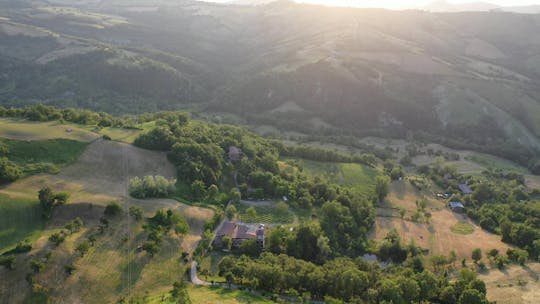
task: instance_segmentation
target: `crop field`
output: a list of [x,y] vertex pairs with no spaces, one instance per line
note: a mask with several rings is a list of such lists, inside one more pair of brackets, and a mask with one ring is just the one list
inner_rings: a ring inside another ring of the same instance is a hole
[[304,168],[307,173],[314,176],[324,176],[331,182],[337,183],[337,184],[348,187],[360,193],[369,194],[373,191],[375,178],[378,174],[377,170],[364,165],[353,163],[339,163],[319,162],[307,160],[302,160],[304,164]]
[[23,120],[0,118],[0,137],[22,140],[38,140],[62,138],[87,142],[95,139],[99,137],[99,135],[91,131],[73,124],[64,124],[56,121],[50,122],[32,122],[25,120]]

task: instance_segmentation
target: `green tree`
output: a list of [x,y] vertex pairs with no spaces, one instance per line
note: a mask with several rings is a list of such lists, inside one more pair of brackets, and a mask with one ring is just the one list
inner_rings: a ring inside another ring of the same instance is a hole
[[30,267],[33,271],[35,273],[39,273],[44,267],[45,266],[43,262],[39,260],[33,259],[30,263]]
[[12,182],[20,178],[23,174],[21,169],[17,165],[10,161],[5,157],[0,157],[0,184]]
[[104,211],[104,214],[109,217],[114,217],[122,213],[122,208],[119,204],[115,202],[112,202],[108,204],[107,205]]
[[89,242],[86,240],[82,242],[74,249],[80,254],[81,257],[85,255],[87,253],[91,246]]
[[375,180],[375,191],[379,202],[382,202],[389,192],[390,179],[386,176],[377,176]]
[[173,289],[171,292],[171,296],[177,303],[186,304],[191,304],[192,302],[187,291],[187,287],[184,281],[178,281],[173,284]]
[[482,252],[480,248],[477,248],[472,251],[472,258],[475,264],[477,264],[482,258]]
[[204,183],[200,180],[195,180],[191,185],[191,189],[193,196],[195,200],[201,200],[205,197],[206,193],[206,191]]
[[233,220],[237,212],[237,211],[236,207],[232,204],[231,204],[226,208],[225,212],[226,216],[229,220]]
[[255,218],[256,218],[257,214],[256,208],[252,206],[246,209],[246,214],[252,222]]
[[68,200],[69,196],[67,193],[63,192],[55,193],[48,187],[43,187],[45,188],[40,189],[38,193],[38,198],[40,202],[40,205],[42,209],[42,214],[44,218],[48,219],[52,216],[52,211],[56,206],[65,204]]
[[131,206],[129,209],[129,215],[133,217],[136,221],[141,221],[143,218],[143,212],[142,208],[135,206]]
[[284,217],[288,215],[289,209],[289,205],[284,202],[280,202],[278,203],[277,203],[275,208],[276,210],[276,212],[279,216]]
[[479,291],[474,289],[466,289],[461,295],[458,302],[460,304],[485,304],[486,302],[485,296]]

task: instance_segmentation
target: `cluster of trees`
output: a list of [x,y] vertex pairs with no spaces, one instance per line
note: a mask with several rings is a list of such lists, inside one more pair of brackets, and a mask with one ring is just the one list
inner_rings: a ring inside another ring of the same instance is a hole
[[67,203],[69,196],[69,194],[65,192],[53,192],[49,187],[45,187],[38,191],[38,196],[39,200],[42,210],[42,214],[45,219],[49,219],[51,217],[53,209],[57,206]]
[[147,223],[144,227],[148,234],[147,239],[142,245],[142,249],[146,251],[150,256],[154,256],[158,252],[159,252],[163,237],[165,235],[172,229],[178,234],[181,235],[188,233],[190,228],[185,218],[179,213],[170,209],[168,210],[158,210],[153,217],[147,219]]
[[[237,258],[228,256],[223,259],[219,266],[220,275],[226,278],[229,283],[233,283],[275,294],[304,295],[316,299],[324,299],[329,303],[393,303],[400,304],[425,302],[471,304],[487,304],[485,284],[475,276],[473,272],[467,268],[461,269],[455,279],[451,279],[442,273],[434,273],[424,269],[421,258],[415,263],[406,263],[402,266],[393,265],[385,269],[375,263],[369,263],[360,258],[353,259],[347,258],[338,258],[319,265],[282,254],[263,253],[257,260],[244,256]],[[415,258],[410,256],[407,261]]]
[[180,112],[172,112],[168,111],[151,113],[147,113],[136,115],[124,115],[119,117],[103,112],[95,112],[90,110],[75,108],[68,108],[62,109],[52,106],[40,104],[30,106],[6,108],[0,105],[0,117],[14,117],[27,119],[33,121],[53,121],[57,120],[62,121],[86,125],[90,125],[100,127],[114,127],[135,128],[138,124],[158,120],[165,120],[167,121],[177,119],[180,121],[188,121],[188,114]]
[[129,188],[129,192],[132,197],[143,199],[146,198],[162,198],[167,197],[172,194],[176,191],[176,179],[169,180],[162,176],[146,176],[143,178],[135,177],[130,180]]
[[[7,157],[0,157],[0,184],[9,183],[14,181],[18,179],[22,176],[23,173],[20,167],[14,163],[10,161]],[[2,155],[1,153],[0,156]]]

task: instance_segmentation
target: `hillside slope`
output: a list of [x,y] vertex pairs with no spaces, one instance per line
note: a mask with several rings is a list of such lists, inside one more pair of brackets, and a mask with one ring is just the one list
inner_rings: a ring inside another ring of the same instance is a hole
[[[262,123],[307,133],[356,134],[380,134],[403,137],[410,131],[417,133],[427,132],[431,139],[441,137],[498,150],[522,147],[529,149],[528,159],[540,148],[540,85],[540,16],[499,12],[449,13],[333,8],[296,4],[283,1],[261,6],[236,6],[184,1],[178,3],[138,1],[130,5],[122,1],[95,2],[80,1],[67,8],[60,3],[1,1],[0,6],[0,69],[0,104],[15,105],[42,102],[64,106],[78,106],[119,113],[150,111],[188,107],[198,111],[235,113],[254,125]],[[511,158],[520,153],[507,152]]]

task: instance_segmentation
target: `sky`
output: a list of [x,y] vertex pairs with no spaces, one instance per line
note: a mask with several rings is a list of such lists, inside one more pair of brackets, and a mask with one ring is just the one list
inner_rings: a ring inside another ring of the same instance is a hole
[[[432,0],[294,0],[297,2],[304,2],[334,6],[348,6],[371,7],[378,7],[398,9],[407,8],[418,8],[434,1]],[[540,4],[540,0],[448,0],[447,2],[454,4],[476,2],[487,2],[503,6],[520,6],[525,5]],[[228,2],[232,0],[212,0],[216,2]]]

